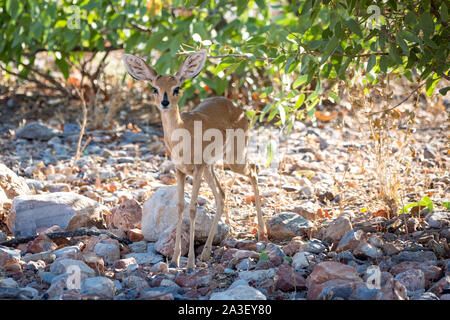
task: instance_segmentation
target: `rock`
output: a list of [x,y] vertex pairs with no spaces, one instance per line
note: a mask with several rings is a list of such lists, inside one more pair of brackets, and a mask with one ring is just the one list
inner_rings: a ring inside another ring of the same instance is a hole
[[151,253],[145,252],[147,253],[131,253],[126,255],[125,257],[128,258],[133,258],[135,259],[137,264],[141,265],[142,264],[154,264],[159,262],[163,260],[163,256],[160,255],[155,253]]
[[304,251],[316,254],[319,254],[323,252],[326,248],[324,244],[319,240],[315,239],[311,239],[305,243],[300,247],[300,251]]
[[143,240],[144,238],[143,234],[141,229],[134,228],[127,231],[127,237],[130,241],[134,242],[138,242]]
[[443,288],[450,285],[450,276],[445,276],[442,278],[431,287],[428,291],[429,292],[431,292],[439,296],[442,294],[447,294],[450,292],[442,292],[444,291]]
[[12,249],[7,247],[1,246],[0,247],[0,270],[19,272],[22,270],[20,263],[19,265],[20,259],[20,250]]
[[180,286],[182,287],[186,287],[195,288],[209,286],[212,280],[213,276],[213,274],[207,269],[203,269],[193,274],[184,274],[178,275],[175,279],[175,283]]
[[134,257],[130,257],[128,258],[117,260],[113,267],[116,272],[122,271],[127,269],[131,266],[137,266],[137,263],[135,258]]
[[36,234],[36,229],[44,226],[49,227],[53,225],[57,225],[66,230],[73,230],[85,227],[95,226],[99,228],[105,228],[103,213],[107,212],[107,208],[88,198],[72,192],[59,192],[46,194],[19,196],[14,198],[12,211],[8,216],[8,224],[15,236],[18,237],[32,236]]
[[363,259],[368,258],[375,259],[380,258],[383,256],[383,252],[372,245],[364,241],[361,241],[357,247],[353,250],[353,253],[355,257]]
[[407,290],[414,291],[422,289],[426,288],[425,287],[425,277],[423,272],[419,269],[410,269],[408,270],[400,273],[395,276],[395,280],[399,282],[404,285]]
[[104,243],[100,242],[95,245],[94,250],[95,254],[103,258],[104,261],[108,264],[112,264],[116,261],[120,259],[120,248],[118,244],[114,243]]
[[[440,300],[436,295],[430,292],[424,292],[422,293],[415,293],[411,298],[411,300]],[[442,300],[442,295],[441,298]]]
[[128,200],[115,207],[111,211],[111,220],[112,226],[120,229],[124,231],[128,231],[132,229],[140,228],[142,216],[142,206],[135,200]]
[[28,186],[25,180],[21,177],[17,176],[14,172],[4,165],[5,164],[0,163],[0,190],[3,189],[1,192],[6,195],[7,198],[12,200],[14,198],[21,195],[28,195],[32,193]]
[[[316,215],[317,210],[320,208],[318,205],[310,201],[306,201],[302,203],[292,211],[296,213],[305,219],[313,221],[317,218]],[[312,196],[313,192],[311,187],[309,186],[305,186],[301,188],[301,193],[308,197]]]
[[145,241],[139,241],[141,242],[136,242],[129,245],[130,250],[136,253],[142,253],[147,252],[147,242]]
[[[142,217],[142,230],[145,240],[150,241],[158,241],[165,231],[176,225],[178,220],[177,197],[177,186],[165,186],[157,189],[157,191],[148,199],[144,202]],[[205,207],[197,207],[195,231],[195,240],[205,243],[214,219],[214,215],[206,211]],[[229,227],[223,221],[219,221],[218,228],[214,238],[213,244],[219,244],[226,236],[229,232]],[[189,226],[189,198],[185,198],[185,209],[183,215],[183,219]]]
[[375,235],[372,235],[369,239],[369,243],[373,246],[377,248],[382,248],[383,244],[384,244],[383,240],[379,237]]
[[69,185],[65,183],[56,183],[54,184],[48,184],[47,187],[49,192],[70,192],[71,190],[70,185]]
[[50,271],[51,273],[59,275],[68,273],[69,274],[73,274],[77,276],[79,275],[81,280],[91,277],[95,277],[95,271],[92,269],[82,261],[66,258],[56,260],[56,261],[50,265]]
[[304,243],[304,242],[302,239],[302,237],[293,237],[290,242],[285,246],[283,248],[284,253],[288,256],[292,256],[295,255],[296,252],[298,252]]
[[[176,225],[172,225],[165,231],[163,233],[157,241],[156,240],[155,247],[156,251],[169,258],[172,258],[174,250],[175,243],[176,237]],[[188,252],[189,248],[189,227],[187,222],[183,220],[181,231],[181,256],[185,256]]]
[[169,269],[168,270],[168,266],[164,261],[163,263],[162,261],[157,263],[151,267],[150,272],[155,273],[168,273]]
[[103,272],[104,270],[104,262],[103,258],[99,256],[92,252],[87,252],[82,255],[83,259],[84,262],[91,268],[99,272]]
[[406,261],[393,266],[390,270],[389,270],[391,274],[396,275],[411,269],[416,269],[421,270],[424,274],[426,282],[429,284],[440,279],[442,275],[442,269],[439,267],[431,263],[423,262]]
[[426,216],[425,220],[431,228],[440,228],[445,227],[450,225],[450,213],[446,212],[431,212],[430,214]]
[[291,267],[289,265],[283,264],[276,269],[275,274],[275,286],[278,290],[285,291],[285,292],[294,290],[299,289],[306,289],[306,282],[302,274],[302,273],[296,271]]
[[440,296],[440,300],[450,300],[450,294],[445,294]]
[[296,236],[306,235],[307,230],[313,226],[312,222],[303,218],[295,213],[284,212],[273,216],[267,221],[267,226],[268,234],[271,239],[278,240],[288,240]]
[[275,274],[275,268],[271,268],[266,270],[261,270],[243,271],[239,272],[239,278],[248,282],[260,282],[269,279],[273,279],[273,278]]
[[339,242],[346,233],[352,230],[352,225],[350,219],[346,216],[341,216],[337,218],[333,221],[333,222],[329,224],[324,233],[323,238],[325,241],[334,242]]
[[400,252],[401,252],[402,248],[400,246],[393,243],[385,243],[382,247],[382,249],[385,253],[386,255],[391,256],[396,254]]
[[68,123],[63,126],[63,133],[67,135],[71,135],[78,134],[81,130],[81,129],[80,125],[73,123]]
[[362,280],[359,275],[355,268],[347,265],[332,261],[327,261],[319,263],[315,266],[312,273],[308,277],[306,281],[307,287],[310,288],[314,284],[319,284],[330,280],[337,279],[347,280],[357,282]]
[[69,274],[63,273],[62,275],[56,276],[52,279],[50,288],[46,292],[49,298],[55,299],[60,298],[64,294],[75,291],[75,292],[79,292],[81,285],[80,281],[83,281],[76,276],[72,279]]
[[437,259],[436,255],[431,251],[403,251],[392,257],[392,261],[395,263],[400,263],[406,261],[415,261],[419,262],[436,261]]
[[80,247],[76,245],[74,246],[69,246],[58,249],[52,252],[55,254],[56,258],[67,257],[70,255],[75,255],[80,252]]
[[339,252],[348,250],[352,251],[357,248],[360,244],[361,240],[363,240],[365,236],[365,233],[361,230],[355,228],[349,231],[343,236],[338,245],[336,251]]
[[2,278],[4,279],[0,279],[0,287],[9,288],[17,288],[18,290],[19,286],[18,283],[12,278]]
[[349,280],[345,279],[334,279],[319,283],[314,283],[308,287],[307,300],[324,300],[343,299],[348,300],[354,293],[357,289],[364,286],[364,283],[360,281]]
[[49,264],[53,263],[56,259],[57,258],[53,251],[46,251],[44,252],[42,252],[34,254],[24,256],[22,259],[24,262],[37,261],[43,261],[47,264]]
[[130,142],[134,142],[132,143],[139,142],[150,142],[151,140],[151,138],[146,134],[138,132],[130,131],[125,131],[122,136],[123,137],[125,141]]
[[37,253],[45,251],[51,251],[56,249],[57,245],[44,233],[42,233],[36,238],[32,241],[30,241],[27,245],[27,252],[33,253]]
[[18,138],[30,139],[43,140],[45,141],[50,139],[59,133],[59,131],[57,130],[42,124],[38,122],[30,122],[32,123],[28,123],[23,127],[18,130],[15,135]]
[[1,186],[0,188],[0,210],[5,210],[5,211],[10,209],[12,201],[6,196],[6,194],[2,188]]
[[375,288],[370,288],[366,286],[361,286],[356,289],[356,290],[353,295],[356,300],[380,300],[382,296],[382,295],[381,291]]
[[101,298],[111,299],[114,297],[116,289],[113,281],[105,277],[95,277],[84,280],[81,286],[81,290],[82,294],[99,296]]
[[314,261],[314,255],[310,253],[306,252],[299,252],[295,254],[292,259],[292,265],[296,271],[297,270],[298,270],[306,268],[310,266],[312,261],[313,259]]
[[216,292],[210,295],[210,300],[267,300],[266,296],[260,291],[254,288],[247,285],[239,285],[235,287],[221,292]]

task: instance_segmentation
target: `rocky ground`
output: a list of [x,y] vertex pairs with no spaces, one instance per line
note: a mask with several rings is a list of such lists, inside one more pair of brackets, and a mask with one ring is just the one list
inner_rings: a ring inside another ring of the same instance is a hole
[[[263,139],[271,135],[279,142],[278,159],[270,167],[260,166],[259,183],[264,215],[267,223],[269,240],[257,242],[254,198],[248,179],[217,169],[227,194],[228,219],[222,218],[210,261],[198,263],[194,273],[185,272],[186,257],[182,257],[180,269],[168,267],[173,250],[176,215],[176,189],[173,163],[166,158],[160,128],[149,126],[125,126],[110,130],[96,130],[86,133],[92,139],[74,168],[72,162],[78,139],[79,126],[75,124],[30,123],[20,128],[10,122],[4,122],[0,132],[0,298],[5,299],[374,299],[450,300],[450,214],[448,210],[449,185],[447,127],[427,110],[409,138],[407,151],[394,139],[384,153],[377,152],[377,143],[370,139],[370,130],[344,113],[331,122],[296,124],[288,139],[267,128],[255,129],[253,134]],[[210,228],[215,210],[214,199],[207,185],[203,183],[198,203],[196,233],[196,251],[198,256]],[[188,248],[188,223],[185,217],[182,254],[186,255]],[[397,214],[404,205],[422,201],[421,205],[410,207],[406,214]],[[401,204],[393,204],[387,199],[388,194],[401,195]],[[190,199],[191,182],[186,183],[186,202]],[[405,130],[396,127],[398,136],[402,137]]]

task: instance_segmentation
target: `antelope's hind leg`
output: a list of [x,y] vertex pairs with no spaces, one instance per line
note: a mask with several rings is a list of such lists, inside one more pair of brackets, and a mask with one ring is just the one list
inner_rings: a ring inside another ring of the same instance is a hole
[[205,261],[210,258],[212,243],[218,227],[218,223],[221,217],[223,211],[225,194],[220,184],[215,175],[213,165],[206,167],[204,172],[205,178],[213,193],[215,198],[216,206],[216,212],[213,223],[212,227],[209,233],[208,238],[202,252],[201,256],[201,260]]

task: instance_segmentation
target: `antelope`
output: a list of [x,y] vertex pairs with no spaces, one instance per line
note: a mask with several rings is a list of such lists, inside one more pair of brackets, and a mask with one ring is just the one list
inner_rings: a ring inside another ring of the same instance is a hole
[[[254,191],[258,225],[258,239],[266,238],[266,227],[262,216],[257,179],[256,165],[248,163],[247,154],[249,122],[243,109],[237,106],[230,100],[224,97],[211,97],[204,100],[190,112],[179,113],[178,102],[180,89],[184,81],[196,77],[201,71],[207,58],[206,50],[202,50],[193,53],[186,58],[175,75],[160,75],[141,58],[128,54],[123,54],[122,59],[129,74],[135,79],[149,82],[152,87],[155,98],[155,102],[161,114],[166,149],[175,164],[177,185],[177,206],[178,218],[174,251],[170,265],[178,267],[181,253],[181,239],[182,217],[184,209],[184,191],[186,175],[191,175],[193,179],[193,184],[189,210],[190,229],[189,234],[189,249],[187,267],[187,271],[192,271],[195,267],[195,253],[194,248],[196,205],[202,178],[205,178],[215,198],[216,212],[210,232],[201,255],[201,260],[206,261],[210,258],[212,244],[224,206],[225,193],[214,171],[214,158],[211,162],[204,159],[195,162],[194,156],[183,151],[176,154],[175,149],[179,150],[180,145],[187,148],[194,145],[194,149],[200,145],[204,150],[207,145],[206,141],[195,141],[194,132],[200,122],[202,134],[210,130],[218,130],[224,138],[230,130],[242,130],[245,134],[244,148],[240,148],[236,145],[231,149],[225,150],[225,142],[223,145],[224,153],[233,155],[235,159],[244,159],[239,164],[232,161],[224,162],[224,166],[228,167],[234,172],[248,177]],[[192,138],[181,141],[174,132],[188,132]]]

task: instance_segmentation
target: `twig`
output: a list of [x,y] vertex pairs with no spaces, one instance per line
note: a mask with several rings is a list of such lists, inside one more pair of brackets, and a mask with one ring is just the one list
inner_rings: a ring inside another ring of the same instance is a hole
[[72,171],[75,166],[77,161],[87,145],[90,141],[90,139],[88,139],[82,149],[81,144],[84,134],[87,121],[87,109],[86,102],[84,96],[84,95],[76,86],[75,89],[81,100],[82,109],[83,113],[83,118],[80,132],[75,156],[73,160],[72,167]]
[[397,104],[392,107],[387,108],[382,110],[370,113],[368,113],[368,116],[372,116],[373,115],[390,111],[396,108],[405,102],[416,92],[426,84],[426,82],[424,82],[418,86],[412,91],[411,91],[409,95]]
[[[121,238],[108,231],[96,231],[84,228],[74,230],[61,232],[45,233],[51,239],[57,239],[70,237],[89,236],[95,236],[106,235],[113,239],[125,244],[130,244],[131,242],[129,239]],[[26,243],[32,241],[38,237],[38,235],[33,236],[17,238],[1,242],[0,241],[0,245],[7,246],[14,246],[22,243]]]

